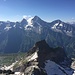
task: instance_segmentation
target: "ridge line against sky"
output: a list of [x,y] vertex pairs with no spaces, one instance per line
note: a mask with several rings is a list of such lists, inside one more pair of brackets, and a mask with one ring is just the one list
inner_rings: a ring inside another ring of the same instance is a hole
[[59,19],[63,21],[64,21],[68,22],[66,21],[72,22],[70,21],[75,21],[75,0],[0,0],[0,20],[3,21],[9,20],[12,21],[21,21],[24,15],[25,16],[30,16],[28,15],[33,16],[35,16],[36,15],[43,19],[44,20],[49,22],[54,20]]

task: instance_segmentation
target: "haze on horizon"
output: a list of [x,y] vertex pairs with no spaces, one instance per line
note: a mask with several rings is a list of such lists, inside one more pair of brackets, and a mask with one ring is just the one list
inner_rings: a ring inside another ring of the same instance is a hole
[[8,21],[6,20],[13,21],[18,21],[22,20],[22,18],[26,16],[27,18],[27,16],[31,16],[32,17],[36,15],[43,19],[44,20],[49,22],[57,19],[61,19],[60,20],[68,22],[69,20],[69,22],[74,21],[75,21],[75,0],[0,0],[0,21]]

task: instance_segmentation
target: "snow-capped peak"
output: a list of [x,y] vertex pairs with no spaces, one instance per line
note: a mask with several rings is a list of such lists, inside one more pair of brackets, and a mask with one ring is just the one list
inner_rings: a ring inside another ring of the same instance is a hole
[[28,23],[25,27],[25,30],[31,30],[33,28],[32,21],[33,17],[27,17],[26,19]]
[[23,16],[23,19],[26,19],[28,23],[28,25],[31,25],[32,23],[32,19],[35,17],[27,16]]
[[27,19],[28,25],[32,25],[32,21],[33,17],[30,17]]

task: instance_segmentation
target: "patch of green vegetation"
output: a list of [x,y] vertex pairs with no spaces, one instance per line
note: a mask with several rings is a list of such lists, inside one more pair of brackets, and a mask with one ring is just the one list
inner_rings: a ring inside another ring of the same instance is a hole
[[7,65],[7,66],[12,64],[13,62],[18,61],[22,59],[26,56],[26,53],[24,53],[18,52],[20,53],[10,54],[0,54],[0,66]]
[[26,58],[26,55],[28,54],[20,54],[20,56],[21,60],[20,58],[16,64],[15,64],[13,68],[15,69],[27,63],[28,62]]

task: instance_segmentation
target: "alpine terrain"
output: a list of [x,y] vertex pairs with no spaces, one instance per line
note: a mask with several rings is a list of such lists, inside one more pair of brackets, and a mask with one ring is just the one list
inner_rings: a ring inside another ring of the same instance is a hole
[[[75,63],[73,63],[72,62],[73,61],[69,58],[67,56],[64,49],[60,47],[55,48],[49,47],[49,45],[45,42],[47,41],[44,40],[37,42],[27,53],[25,56],[26,57],[21,57],[21,60],[19,57],[19,60],[17,60],[9,66],[5,66],[1,68],[1,73],[7,74],[20,75],[75,75],[74,70],[75,70],[74,66],[75,67],[75,65],[74,65]],[[71,66],[71,62],[73,64]]]
[[75,40],[74,42],[75,38],[75,28],[74,24],[67,23],[63,22],[60,20],[56,20],[52,22],[46,22],[41,19],[37,16],[33,17],[30,17],[19,22],[14,22],[6,21],[8,22],[0,21],[0,52],[1,54],[8,53],[26,52],[31,48],[32,48],[32,47],[37,41],[41,41],[41,40],[45,39],[47,43],[48,43],[50,47],[61,47],[65,49],[68,56],[71,57],[75,57]]

